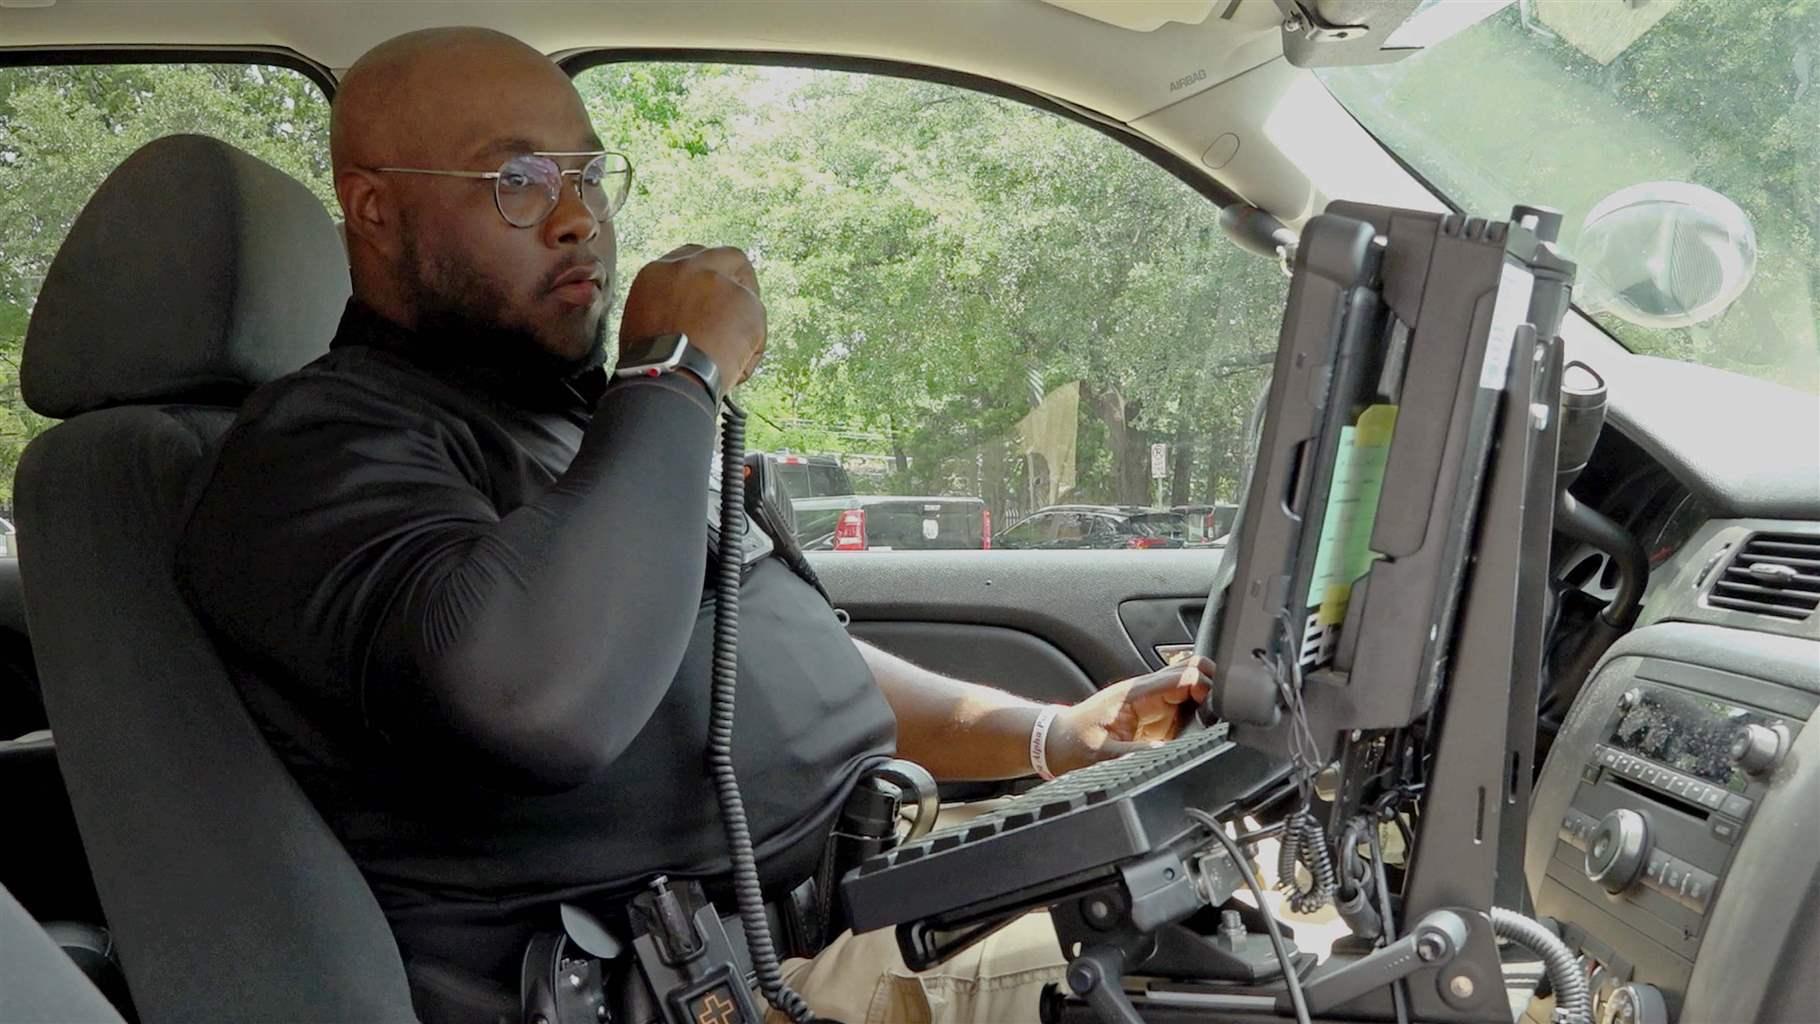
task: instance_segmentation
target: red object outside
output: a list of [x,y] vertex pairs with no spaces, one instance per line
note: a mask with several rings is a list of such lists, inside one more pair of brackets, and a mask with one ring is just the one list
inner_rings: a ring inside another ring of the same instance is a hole
[[851,509],[841,512],[837,522],[833,547],[834,551],[862,551],[867,549],[866,518],[864,509]]

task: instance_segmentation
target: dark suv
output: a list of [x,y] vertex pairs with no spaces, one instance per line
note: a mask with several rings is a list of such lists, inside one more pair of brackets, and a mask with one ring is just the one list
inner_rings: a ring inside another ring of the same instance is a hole
[[857,494],[850,476],[833,455],[766,454],[767,463],[793,506],[798,540],[806,550],[862,551],[985,549],[992,547],[991,515],[982,499],[970,497],[917,497]]
[[998,539],[999,546],[1006,549],[1140,549],[1185,547],[1189,538],[1188,518],[1181,512],[1128,506],[1062,505],[1041,509],[1003,532]]

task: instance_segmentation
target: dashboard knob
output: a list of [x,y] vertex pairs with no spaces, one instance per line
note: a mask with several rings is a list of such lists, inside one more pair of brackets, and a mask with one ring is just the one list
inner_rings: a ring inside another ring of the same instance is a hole
[[1741,725],[1733,735],[1730,750],[1731,759],[1735,765],[1747,773],[1755,775],[1764,774],[1772,770],[1780,759],[1783,745],[1783,736],[1777,729],[1754,723]]
[[1665,999],[1655,986],[1643,983],[1632,983],[1617,988],[1605,1002],[1598,1016],[1599,1024],[1670,1024]]
[[1627,809],[1619,809],[1611,812],[1601,819],[1589,839],[1585,854],[1584,867],[1587,877],[1615,895],[1631,887],[1641,874],[1647,860],[1649,841],[1647,822],[1638,812]]

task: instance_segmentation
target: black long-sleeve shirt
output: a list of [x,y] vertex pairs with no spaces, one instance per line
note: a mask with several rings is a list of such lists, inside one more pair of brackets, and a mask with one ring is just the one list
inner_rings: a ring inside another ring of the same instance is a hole
[[[352,303],[328,355],[251,396],[196,490],[178,552],[178,578],[192,605],[222,643],[252,714],[363,869],[394,924],[507,915],[587,893],[622,888],[653,872],[713,876],[728,862],[705,760],[713,602],[704,600],[714,411],[699,384],[676,378],[615,382],[598,371],[568,380],[458,359]],[[760,852],[773,877],[807,871],[833,813],[862,766],[892,750],[894,722],[863,661],[817,593],[772,557],[750,567],[743,582],[735,759]]]

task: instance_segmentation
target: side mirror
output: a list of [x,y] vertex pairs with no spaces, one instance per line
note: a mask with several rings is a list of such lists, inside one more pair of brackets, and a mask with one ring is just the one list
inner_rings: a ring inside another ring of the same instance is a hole
[[1574,254],[1582,270],[1577,300],[1588,312],[1607,312],[1629,323],[1648,328],[1678,328],[1702,323],[1720,316],[1747,289],[1756,269],[1757,242],[1749,217],[1734,201],[1711,189],[1684,182],[1648,182],[1623,188],[1602,199],[1587,213]]

